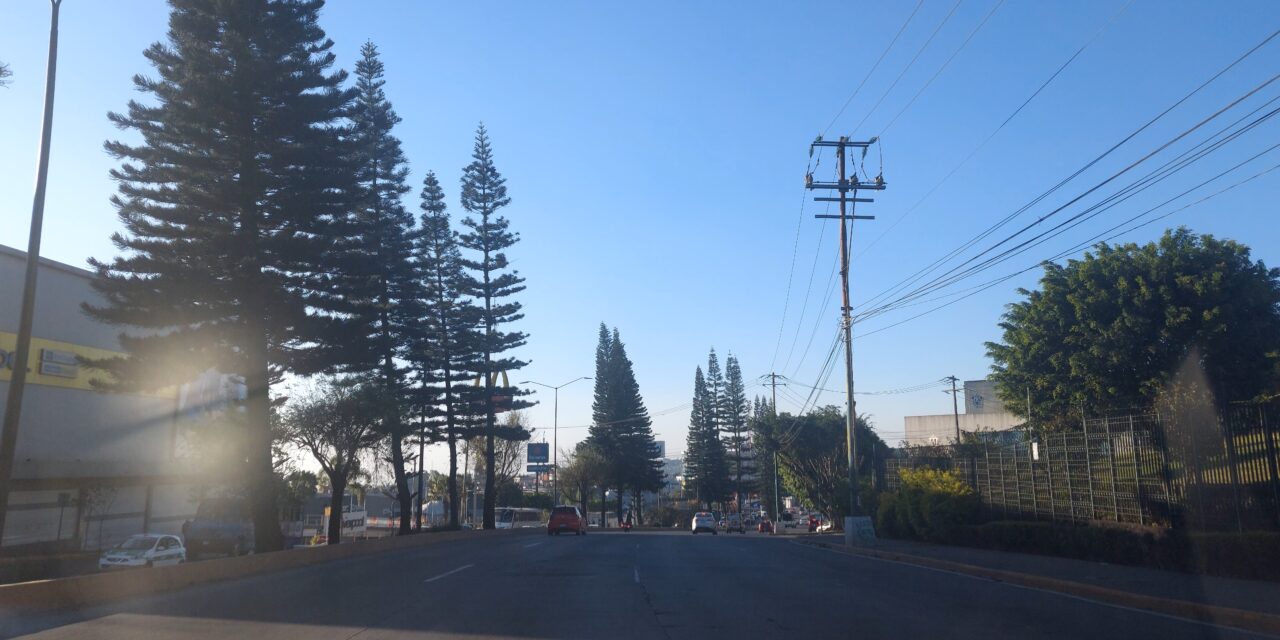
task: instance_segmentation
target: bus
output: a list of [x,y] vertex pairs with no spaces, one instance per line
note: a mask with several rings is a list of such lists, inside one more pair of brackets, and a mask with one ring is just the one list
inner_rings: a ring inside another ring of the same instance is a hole
[[523,508],[497,507],[495,515],[496,529],[529,528],[538,528],[546,526],[547,519],[542,509],[533,508]]

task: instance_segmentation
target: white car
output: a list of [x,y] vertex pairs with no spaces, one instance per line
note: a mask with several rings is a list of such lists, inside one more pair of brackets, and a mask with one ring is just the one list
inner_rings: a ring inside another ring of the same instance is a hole
[[161,566],[180,564],[186,561],[186,552],[183,543],[177,536],[152,534],[135,534],[115,547],[103,552],[99,560],[99,570]]
[[709,512],[698,512],[693,517],[691,527],[692,533],[696,535],[699,531],[708,531],[715,535],[717,534],[716,522],[713,515]]

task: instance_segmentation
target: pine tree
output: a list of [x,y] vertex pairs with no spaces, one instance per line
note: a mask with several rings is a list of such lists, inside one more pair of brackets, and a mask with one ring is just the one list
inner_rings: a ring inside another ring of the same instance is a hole
[[340,245],[348,260],[348,269],[334,276],[338,316],[330,340],[340,359],[339,369],[366,378],[379,388],[387,410],[379,425],[387,438],[400,512],[399,533],[410,532],[413,496],[408,484],[404,440],[414,428],[405,418],[409,404],[407,369],[402,365],[421,326],[421,282],[413,264],[413,216],[404,208],[401,197],[411,189],[406,183],[408,171],[400,142],[391,132],[401,120],[384,94],[384,66],[372,41],[366,43],[356,64],[356,92],[350,115],[352,123],[350,141],[358,189],[358,202],[350,223],[350,234]]
[[740,366],[736,357],[731,354],[726,359],[726,377],[723,398],[721,433],[724,439],[727,451],[732,458],[731,472],[734,479],[734,488],[737,510],[741,512],[743,492],[751,489],[744,483],[743,478],[753,472],[750,459],[744,456],[744,449],[748,443],[747,432],[748,407]]
[[713,502],[721,501],[728,492],[728,469],[725,451],[714,417],[716,413],[709,380],[698,366],[695,375],[694,394],[692,402],[685,463],[685,476],[693,479],[697,500],[709,508]]
[[617,445],[618,456],[614,463],[616,467],[616,484],[618,499],[618,517],[622,518],[622,493],[629,487],[636,496],[642,491],[654,491],[661,488],[663,477],[662,465],[659,458],[651,421],[644,405],[632,365],[618,331],[615,327],[611,335],[608,365],[610,387],[609,398],[613,411],[613,428]]
[[500,332],[501,326],[520,320],[523,316],[520,303],[506,299],[524,290],[523,280],[515,270],[510,270],[504,250],[518,242],[518,234],[508,231],[509,222],[497,212],[510,203],[504,180],[496,168],[486,129],[482,123],[477,129],[472,161],[465,169],[462,177],[461,206],[470,214],[461,221],[470,231],[460,235],[460,246],[480,254],[474,259],[464,258],[463,265],[470,271],[464,279],[466,293],[476,299],[480,308],[479,369],[485,394],[483,401],[486,472],[483,514],[483,528],[493,530],[496,492],[494,469],[495,437],[519,438],[525,434],[506,430],[499,432],[495,419],[497,409],[495,397],[511,398],[508,410],[517,410],[531,405],[517,399],[518,389],[506,385],[499,387],[502,373],[521,369],[527,363],[502,354],[525,344],[528,335],[520,331]]
[[318,25],[319,1],[206,2],[199,0],[172,0],[167,42],[155,43],[144,52],[158,75],[134,77],[135,87],[153,100],[130,102],[127,113],[108,116],[117,126],[137,132],[139,144],[109,141],[104,148],[122,164],[111,172],[120,192],[111,199],[125,230],[111,238],[121,254],[109,262],[90,260],[99,277],[92,284],[106,302],[84,309],[97,320],[130,328],[120,341],[130,357],[101,359],[90,364],[113,373],[115,389],[155,389],[189,379],[210,368],[241,378],[247,389],[244,412],[235,414],[248,435],[245,454],[221,470],[247,485],[259,552],[282,548],[273,480],[270,388],[287,370],[308,373],[319,366],[302,347],[319,340],[306,301],[327,285],[318,275],[332,271],[334,224],[349,215],[354,187],[341,125],[352,95],[342,88],[346,73],[333,70],[332,44]]
[[478,320],[477,308],[464,296],[464,277],[456,233],[451,229],[444,192],[433,171],[427,173],[421,194],[421,225],[415,240],[416,263],[424,296],[422,325],[428,329],[418,333],[409,358],[418,373],[417,412],[434,420],[449,448],[449,471],[447,479],[448,509],[451,526],[457,527],[460,507],[457,456],[458,442],[470,435],[468,418],[472,414],[471,403],[478,398],[473,386],[465,384],[477,369],[475,327]]
[[[601,472],[602,485],[617,484],[618,478],[615,462],[620,456],[618,439],[613,424],[616,414],[614,407],[611,357],[613,346],[612,334],[602,321],[599,328],[598,341],[595,357],[595,374],[593,378],[593,388],[592,423],[589,427],[587,441],[598,454],[603,462]],[[607,507],[602,496],[601,507],[601,523],[606,522],[605,515]],[[600,491],[605,492],[603,485]]]
[[701,366],[697,366],[695,373],[694,387],[690,411],[690,420],[686,437],[686,447],[684,461],[684,475],[686,480],[694,483],[696,499],[701,502],[704,494],[701,488],[701,482],[708,469],[708,453],[706,449],[705,433],[708,420],[705,410],[706,383]]

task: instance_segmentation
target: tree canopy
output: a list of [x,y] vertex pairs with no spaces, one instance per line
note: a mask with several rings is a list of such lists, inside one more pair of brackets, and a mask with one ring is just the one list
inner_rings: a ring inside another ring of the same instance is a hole
[[1048,425],[1077,424],[1082,408],[1090,414],[1151,406],[1187,359],[1196,357],[1219,404],[1275,393],[1280,379],[1280,269],[1269,269],[1260,261],[1253,261],[1246,245],[1180,229],[1167,231],[1157,243],[1116,245],[1100,244],[1082,258],[1063,265],[1046,263],[1039,291],[1018,290],[1026,298],[1009,306],[1002,323],[1003,339],[986,345],[993,362],[993,376],[1005,405],[1021,415],[1029,393],[1033,421]]

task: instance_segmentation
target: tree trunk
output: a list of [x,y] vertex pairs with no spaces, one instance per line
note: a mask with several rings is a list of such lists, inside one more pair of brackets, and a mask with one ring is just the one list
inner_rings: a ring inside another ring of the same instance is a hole
[[398,534],[403,535],[411,532],[412,518],[411,520],[412,502],[405,467],[405,460],[403,450],[403,437],[398,428],[390,435],[393,468],[397,490],[397,499],[400,509]]
[[458,488],[456,457],[457,451],[457,440],[456,435],[450,427],[447,434],[449,454],[448,497],[448,507],[449,527],[457,529],[460,525],[459,516],[460,502]]
[[601,529],[605,528],[606,523],[607,501],[607,487],[602,485],[601,490],[600,524]]
[[620,487],[617,492],[616,506],[617,512],[617,518],[620,525],[623,518],[623,498],[624,490]]
[[283,536],[280,528],[276,502],[270,421],[269,370],[266,355],[266,332],[252,331],[258,327],[251,327],[251,334],[255,337],[249,370],[245,378],[247,397],[245,403],[248,435],[247,442],[247,451],[250,504],[254,525],[255,551],[260,552],[277,551],[283,549]]
[[496,528],[495,514],[496,500],[495,444],[494,427],[494,416],[490,414],[488,432],[486,436],[486,443],[485,458],[486,462],[485,479],[485,492],[483,504],[483,528],[487,530]]
[[345,478],[339,478],[336,474],[330,476],[332,491],[327,530],[327,544],[332,545],[340,543],[346,482]]

